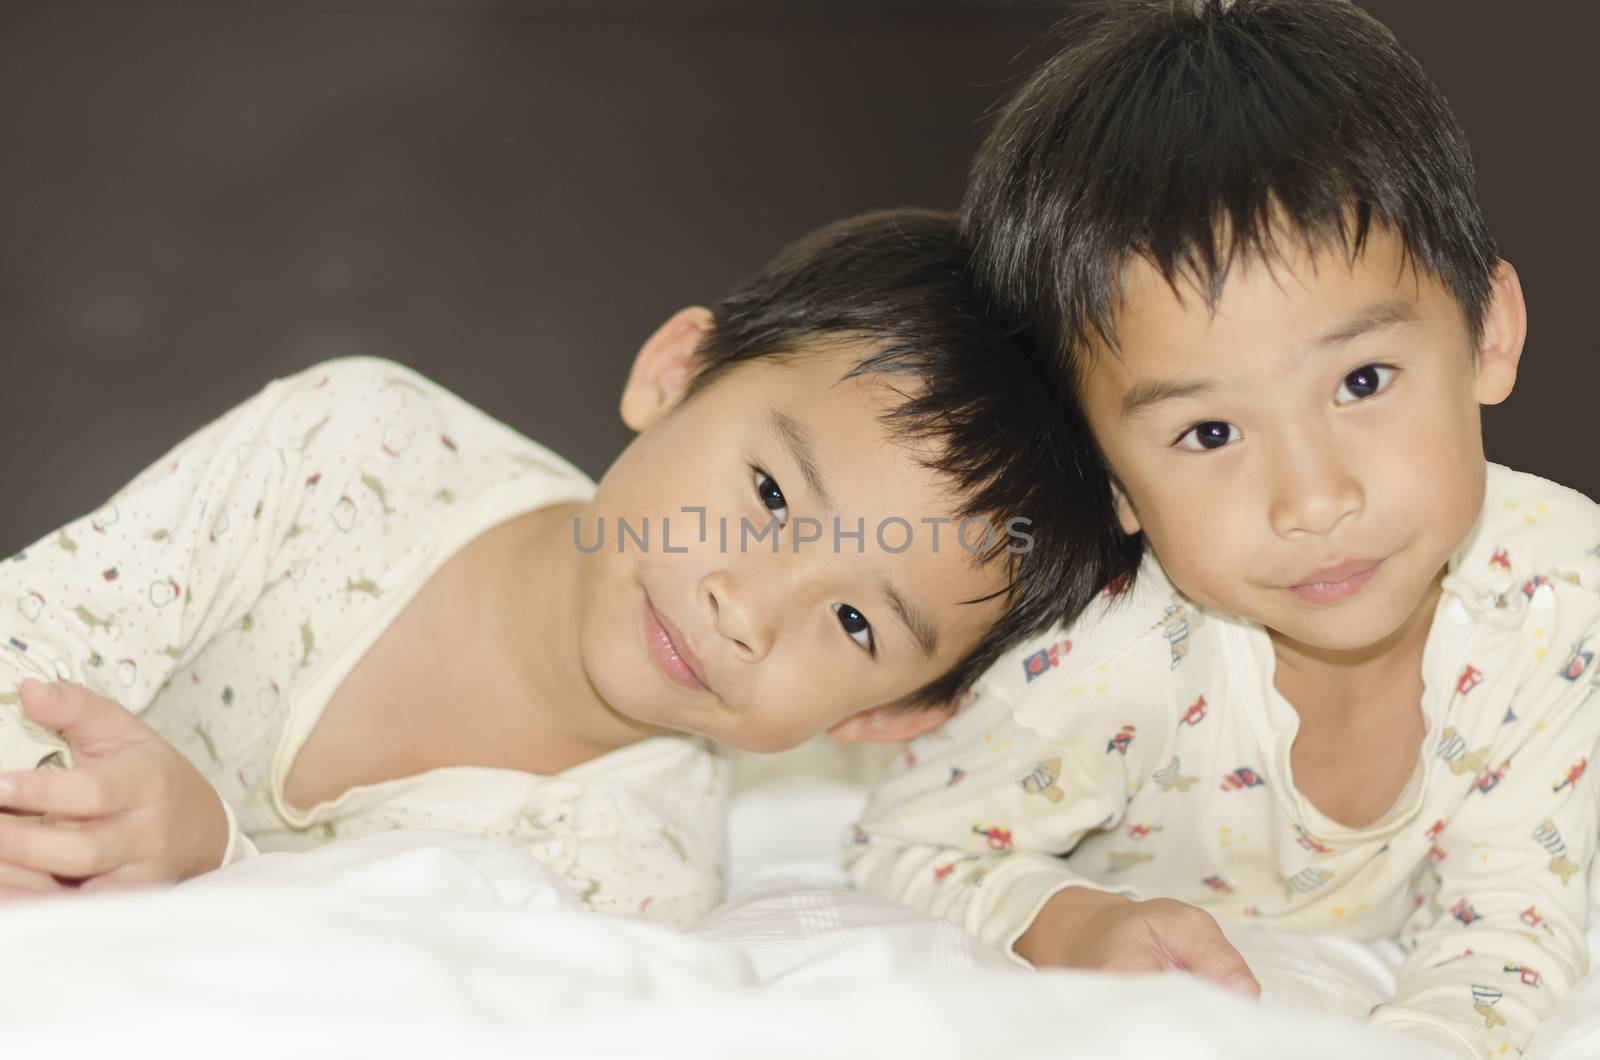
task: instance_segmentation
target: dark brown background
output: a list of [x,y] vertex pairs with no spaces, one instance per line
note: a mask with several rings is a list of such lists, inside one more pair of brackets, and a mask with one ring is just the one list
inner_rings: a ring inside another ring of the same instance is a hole
[[[96,505],[161,452],[274,377],[336,355],[375,354],[405,361],[598,476],[627,439],[615,405],[632,352],[657,322],[681,304],[712,300],[784,242],[825,219],[896,204],[954,206],[989,104],[1045,52],[1033,42],[1060,8],[1036,3],[502,0],[219,0],[163,3],[0,0],[0,441],[0,556]],[[1449,96],[1476,147],[1482,201],[1504,252],[1521,270],[1534,318],[1520,388],[1486,419],[1490,457],[1600,495],[1588,432],[1599,379],[1591,339],[1595,75],[1591,52],[1600,6],[1565,2],[1370,0]]]

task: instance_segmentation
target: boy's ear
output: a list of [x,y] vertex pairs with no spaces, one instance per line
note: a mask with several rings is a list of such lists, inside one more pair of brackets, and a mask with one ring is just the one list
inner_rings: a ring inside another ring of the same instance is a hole
[[1500,260],[1492,276],[1489,301],[1485,312],[1477,359],[1474,393],[1479,404],[1492,405],[1505,400],[1513,389],[1527,330],[1527,310],[1519,278],[1509,262]]
[[957,706],[955,700],[934,706],[909,708],[888,706],[873,707],[843,719],[827,729],[827,733],[832,739],[842,742],[905,742],[920,736],[943,724],[956,712]]
[[1115,511],[1119,524],[1125,534],[1132,536],[1141,532],[1142,525],[1124,487],[1116,477],[1112,476],[1110,480]]
[[694,374],[696,351],[713,324],[710,309],[699,306],[690,306],[676,312],[649,337],[637,353],[620,401],[620,414],[625,424],[635,432],[643,431],[658,420],[677,403]]

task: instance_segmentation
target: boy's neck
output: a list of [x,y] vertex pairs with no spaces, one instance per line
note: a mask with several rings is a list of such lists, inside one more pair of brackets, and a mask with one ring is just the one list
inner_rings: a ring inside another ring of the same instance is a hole
[[508,684],[520,691],[513,706],[521,716],[510,720],[507,731],[529,730],[540,731],[553,748],[563,749],[573,765],[655,734],[617,715],[601,698],[586,675],[579,652],[579,553],[572,545],[570,521],[584,509],[579,502],[538,509],[501,526],[501,540],[484,551],[472,579],[485,595],[488,617],[484,662],[508,674]]
[[1354,649],[1332,650],[1304,644],[1268,629],[1276,658],[1275,687],[1303,715],[1309,710],[1333,709],[1342,714],[1357,712],[1365,705],[1386,711],[1398,690],[1415,690],[1415,698],[1404,692],[1405,697],[1420,702],[1422,657],[1442,589],[1444,570],[1439,572],[1405,623],[1381,641]]

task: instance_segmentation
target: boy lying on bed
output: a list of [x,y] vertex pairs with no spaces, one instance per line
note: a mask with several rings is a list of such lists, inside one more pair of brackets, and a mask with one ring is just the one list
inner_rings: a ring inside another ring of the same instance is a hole
[[913,765],[878,791],[845,854],[860,884],[949,917],[1034,964],[1123,969],[1186,968],[1251,994],[1258,986],[1207,912],[1366,938],[1398,935],[1409,953],[1395,997],[1372,1017],[1481,1057],[1517,1049],[1586,965],[1587,870],[1596,842],[1596,782],[1584,776],[1600,731],[1600,509],[1574,491],[1484,462],[1479,408],[1511,393],[1527,324],[1517,275],[1497,254],[1475,203],[1467,145],[1439,93],[1381,25],[1343,0],[1239,0],[1231,4],[1125,0],[1099,7],[1010,103],[975,164],[964,207],[982,284],[1058,358],[1110,468],[1122,528],[1153,554],[1077,624],[1013,649],[950,724],[912,745]]
[[714,310],[682,309],[640,349],[621,399],[621,417],[638,435],[596,485],[567,462],[406,368],[380,359],[336,359],[275,383],[177,446],[92,514],[50,534],[0,566],[0,807],[0,885],[13,892],[178,881],[262,849],[294,849],[401,825],[467,830],[536,848],[593,908],[688,924],[720,899],[727,769],[706,741],[762,752],[788,748],[826,729],[843,739],[908,739],[949,715],[938,708],[1022,636],[1074,615],[1091,601],[1110,561],[1074,550],[1114,515],[1079,502],[1100,488],[1061,486],[1061,475],[1099,473],[1082,435],[1063,424],[1038,371],[968,289],[954,215],[894,210],[828,226],[791,247]]

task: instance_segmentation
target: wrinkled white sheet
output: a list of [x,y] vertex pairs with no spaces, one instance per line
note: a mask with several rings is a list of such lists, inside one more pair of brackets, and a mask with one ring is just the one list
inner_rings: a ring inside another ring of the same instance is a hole
[[[735,802],[731,824],[733,852],[730,877],[733,900],[707,920],[701,932],[765,943],[755,954],[766,969],[791,977],[812,973],[807,964],[830,960],[823,941],[803,942],[808,933],[875,925],[876,942],[909,951],[916,962],[929,967],[962,966],[973,949],[972,961],[985,966],[1012,962],[960,932],[848,890],[835,853],[842,823],[854,819],[866,794],[864,785],[848,778],[818,779],[814,771],[773,772],[761,783],[748,787]],[[1281,1013],[1361,1023],[1373,1006],[1392,994],[1403,953],[1394,941],[1364,942],[1335,936],[1290,934],[1239,923],[1224,926],[1263,986],[1261,1006]],[[1576,985],[1543,1023],[1523,1055],[1523,1060],[1600,1060],[1600,877],[1592,877],[1589,941],[1593,971]],[[828,767],[828,758],[814,758],[807,765]],[[1285,1056],[1304,1055],[1279,1042]],[[1143,1056],[1142,1051],[1116,1055]]]
[[[1360,1027],[1359,1016],[1387,990],[1399,953],[1346,940],[1240,932],[1235,937],[1265,985],[1264,1003],[1245,1002],[1189,977],[1028,972],[956,929],[847,887],[834,859],[835,837],[860,805],[859,785],[793,777],[745,792],[734,805],[731,900],[692,934],[583,912],[563,885],[520,851],[496,842],[443,832],[397,832],[334,844],[311,853],[267,855],[170,890],[0,905],[0,1039],[8,1056],[578,1057],[813,1058],[903,1056],[926,1060],[990,1057],[1405,1058],[1427,1057],[1426,1047]],[[1530,1060],[1573,1060],[1600,1055],[1600,987],[1591,978],[1541,1031]]]
[[582,912],[563,886],[509,847],[457,834],[395,832],[296,855],[271,854],[177,890],[35,903],[0,910],[0,1023],[8,1056],[119,1054],[336,1056],[787,1057],[1171,1056],[1234,1058],[1299,1057],[1416,1057],[1419,1051],[1348,1025],[1310,1026],[1306,1019],[1243,1002],[1182,976],[1124,978],[1077,973],[1038,974],[999,965],[997,954],[979,955],[959,933],[869,897],[823,887],[754,890],[724,910],[698,935]]

